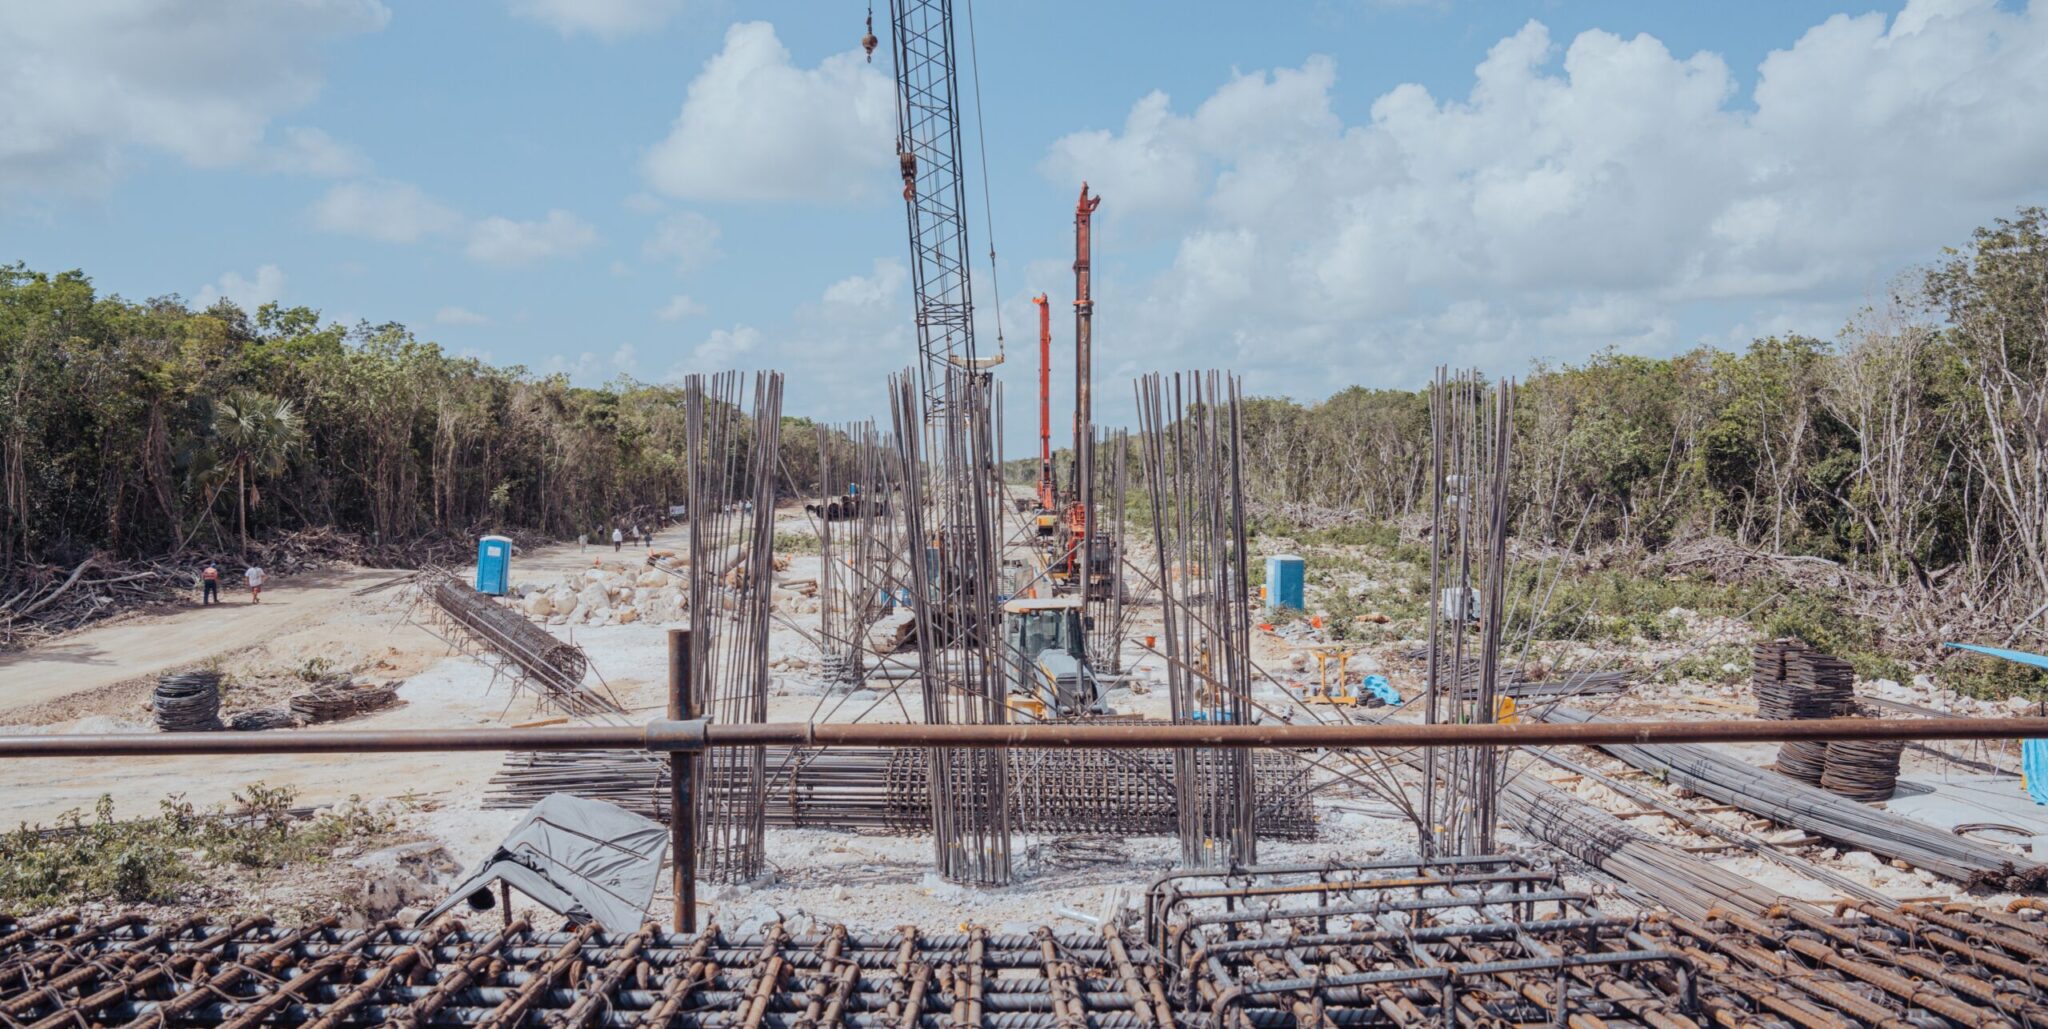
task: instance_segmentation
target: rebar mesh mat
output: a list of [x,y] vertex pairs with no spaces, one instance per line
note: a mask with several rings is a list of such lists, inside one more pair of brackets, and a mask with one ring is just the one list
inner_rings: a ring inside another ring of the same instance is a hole
[[0,1014],[16,1027],[128,1025],[181,1029],[376,1025],[740,1029],[1288,1029],[1297,1026],[1591,1025],[1659,1027],[1771,1025],[1854,1026],[2038,1024],[2047,995],[2039,967],[2048,936],[2039,912],[1961,905],[1850,906],[1838,914],[1791,901],[1762,917],[1730,912],[1651,919],[1605,910],[1546,870],[1497,857],[1459,864],[1297,868],[1225,882],[1192,882],[1156,907],[1166,943],[1155,944],[1136,928],[1080,933],[971,926],[887,931],[775,924],[748,931],[606,933],[590,926],[548,932],[522,918],[501,929],[496,917],[344,931],[333,918],[293,928],[260,915],[216,923],[202,916],[153,924],[144,913],[0,916]]

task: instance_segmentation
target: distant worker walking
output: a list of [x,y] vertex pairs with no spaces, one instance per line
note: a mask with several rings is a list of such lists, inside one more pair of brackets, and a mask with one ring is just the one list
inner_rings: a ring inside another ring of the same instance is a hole
[[612,532],[611,537],[614,547],[615,553],[621,550],[624,537],[621,529],[615,526]]
[[208,561],[201,574],[202,586],[202,605],[219,604],[219,594],[218,590],[220,574],[219,570],[214,562]]
[[251,564],[245,572],[245,577],[251,593],[253,603],[260,603],[260,596],[263,586],[267,580],[267,574],[260,566]]

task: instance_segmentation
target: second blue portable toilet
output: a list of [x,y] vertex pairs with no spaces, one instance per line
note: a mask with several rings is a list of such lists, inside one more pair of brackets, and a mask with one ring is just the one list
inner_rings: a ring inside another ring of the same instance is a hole
[[1266,610],[1270,612],[1281,609],[1305,610],[1305,559],[1294,555],[1273,555],[1266,558]]
[[480,538],[477,561],[476,589],[479,593],[496,596],[504,596],[509,590],[509,565],[513,542],[510,538],[498,535],[488,535]]

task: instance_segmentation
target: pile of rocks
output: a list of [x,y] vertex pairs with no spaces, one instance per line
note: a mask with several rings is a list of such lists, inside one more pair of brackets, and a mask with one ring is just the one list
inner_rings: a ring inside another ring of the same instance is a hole
[[[659,624],[688,622],[688,585],[682,574],[687,566],[677,557],[656,557],[653,564],[600,564],[566,576],[558,583],[520,583],[513,588],[510,598],[517,609],[536,621],[552,626],[575,624],[597,626],[643,622]],[[816,613],[818,601],[798,590],[786,589],[779,582],[775,588],[774,609],[791,614]]]

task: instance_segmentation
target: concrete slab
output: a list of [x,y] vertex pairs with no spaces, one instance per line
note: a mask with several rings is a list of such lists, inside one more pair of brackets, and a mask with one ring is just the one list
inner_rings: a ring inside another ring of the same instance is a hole
[[2032,843],[2037,850],[2048,851],[2048,807],[2037,805],[2028,797],[2017,777],[1982,775],[1957,775],[1939,779],[1900,779],[1898,793],[1883,806],[1893,813],[1945,829],[1968,823],[1988,823],[2021,829],[2026,835],[1994,830],[1973,832],[1972,837],[1986,843],[2026,846]]

